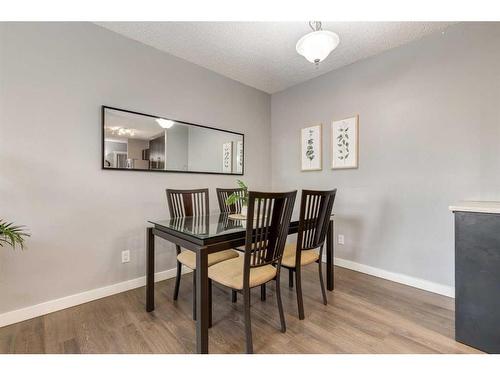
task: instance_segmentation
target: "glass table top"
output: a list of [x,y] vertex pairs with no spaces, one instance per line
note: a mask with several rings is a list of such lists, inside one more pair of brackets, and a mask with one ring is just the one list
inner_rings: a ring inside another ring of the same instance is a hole
[[201,239],[205,239],[233,233],[245,232],[246,228],[246,220],[231,219],[229,214],[225,213],[220,213],[204,216],[182,217],[158,220],[149,220],[148,222],[157,226],[163,227]]
[[[183,217],[155,220],[149,220],[148,222],[156,226],[165,228],[203,240],[224,235],[239,233],[244,233],[246,229],[247,221],[245,220],[231,218],[232,215],[225,213],[218,213],[204,216]],[[291,223],[299,221],[298,214],[292,215]]]

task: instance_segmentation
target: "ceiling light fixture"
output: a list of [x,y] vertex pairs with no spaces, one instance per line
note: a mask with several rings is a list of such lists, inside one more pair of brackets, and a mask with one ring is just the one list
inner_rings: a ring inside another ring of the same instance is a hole
[[321,29],[322,25],[320,21],[310,21],[309,25],[313,31],[300,38],[296,45],[296,49],[297,53],[305,57],[308,61],[317,65],[327,57],[339,44],[339,37],[336,33]]
[[174,121],[160,118],[157,118],[156,121],[162,128],[167,129],[171,128],[174,124]]

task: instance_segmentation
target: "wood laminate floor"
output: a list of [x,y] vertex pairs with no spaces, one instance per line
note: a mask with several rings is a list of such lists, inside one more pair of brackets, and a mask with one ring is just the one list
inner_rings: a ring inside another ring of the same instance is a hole
[[[252,322],[255,353],[479,353],[479,351],[454,341],[454,304],[452,299],[342,268],[335,268],[335,290],[328,293],[329,303],[326,307],[322,304],[316,264],[305,267],[303,274],[303,288],[306,318],[301,322],[297,316],[295,290],[288,287],[288,272],[282,275],[282,292],[287,324],[286,334],[279,331],[279,321],[273,284],[269,284],[265,303],[260,300],[258,287],[252,292]],[[152,314],[145,311],[145,287],[136,289],[5,327],[0,328],[0,353],[193,353],[195,348],[195,325],[191,318],[192,278],[190,273],[183,276],[178,302],[172,300],[174,279],[156,283],[156,309]],[[210,330],[210,353],[243,353],[245,340],[241,296],[236,304],[230,303],[230,292],[214,286],[213,326]]]

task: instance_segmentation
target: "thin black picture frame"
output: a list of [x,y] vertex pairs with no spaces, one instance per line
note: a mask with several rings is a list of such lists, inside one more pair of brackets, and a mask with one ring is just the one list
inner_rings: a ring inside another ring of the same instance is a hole
[[[102,137],[101,152],[101,170],[120,171],[154,172],[167,173],[179,173],[202,174],[218,175],[243,176],[245,169],[245,134],[237,132],[188,122],[157,115],[147,114],[139,112],[111,106],[101,105],[101,133]],[[242,136],[243,146],[243,152],[242,169],[241,173],[228,173],[220,172],[198,171],[163,170],[151,169],[114,168],[105,168],[105,109],[120,111],[133,114],[155,118],[160,118],[173,121],[177,123],[223,132]]]

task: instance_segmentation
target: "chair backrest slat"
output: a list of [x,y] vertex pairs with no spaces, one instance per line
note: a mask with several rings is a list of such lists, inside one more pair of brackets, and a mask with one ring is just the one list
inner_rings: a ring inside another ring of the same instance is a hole
[[336,193],[336,189],[332,190],[324,191],[302,190],[300,217],[297,242],[297,251],[314,249],[323,245],[326,235]]
[[167,201],[169,209],[170,215],[172,218],[186,216],[203,216],[209,214],[209,189],[182,190],[166,189]]
[[241,213],[242,205],[241,201],[237,201],[235,204],[229,205],[226,202],[227,198],[234,193],[235,193],[241,196],[243,195],[244,190],[240,188],[231,188],[227,189],[223,188],[216,188],[217,196],[220,209],[221,213],[228,213],[230,214]]
[[280,264],[288,231],[296,195],[296,191],[280,193],[249,192],[245,253],[244,283],[248,283],[249,277],[250,269],[276,263]]

